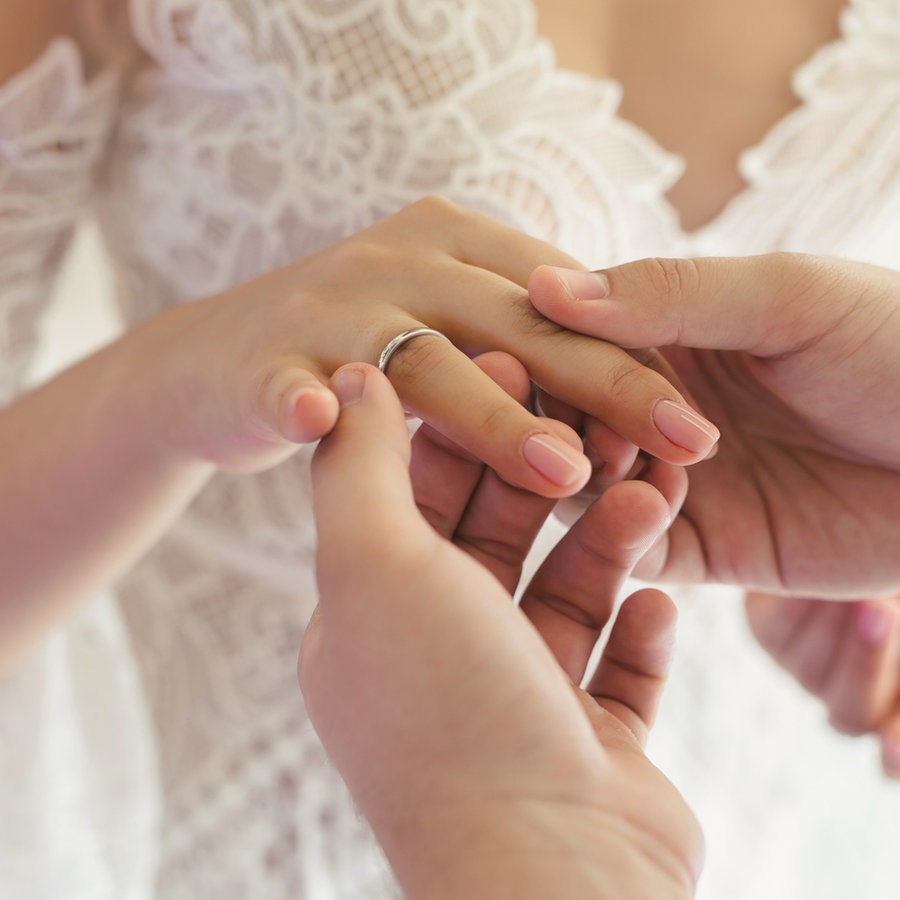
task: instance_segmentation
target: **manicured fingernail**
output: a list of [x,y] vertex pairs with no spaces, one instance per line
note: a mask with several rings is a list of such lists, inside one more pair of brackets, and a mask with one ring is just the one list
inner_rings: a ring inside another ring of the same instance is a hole
[[603,299],[609,295],[609,283],[607,278],[604,274],[597,272],[590,272],[553,267],[555,273],[560,283],[572,300],[584,300]]
[[657,429],[672,443],[693,453],[708,453],[712,446],[719,438],[720,434],[718,429],[704,418],[689,408],[668,400],[660,400],[653,409],[652,417]]
[[873,648],[883,645],[887,640],[892,629],[893,621],[892,612],[881,604],[873,602],[862,602],[855,611],[855,621],[857,632],[864,642]]
[[561,487],[569,487],[580,481],[584,481],[590,476],[590,464],[581,452],[559,439],[549,434],[536,434],[528,438],[523,447],[523,455],[530,466],[548,480]]
[[362,397],[366,378],[364,371],[352,368],[341,371],[335,380],[335,389],[342,407],[346,407],[358,403]]

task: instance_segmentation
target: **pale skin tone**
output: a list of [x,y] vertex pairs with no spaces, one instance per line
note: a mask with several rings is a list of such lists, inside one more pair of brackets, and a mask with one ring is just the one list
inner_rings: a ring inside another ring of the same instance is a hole
[[736,167],[739,153],[757,143],[798,102],[790,87],[791,74],[819,47],[838,36],[838,16],[845,0],[763,0],[753,3],[734,0],[535,0],[540,31],[552,41],[559,66],[602,78],[612,78],[623,87],[620,114],[646,131],[661,147],[684,158],[685,172],[667,196],[689,232],[709,222],[744,185]]
[[[689,260],[644,260],[607,270],[599,276],[540,268],[529,281],[533,302],[548,316],[573,328],[633,347],[660,346],[703,407],[723,428],[718,453],[691,472],[689,496],[673,526],[639,566],[640,576],[673,581],[734,583],[785,597],[849,599],[893,593],[900,581],[896,544],[900,509],[900,371],[896,351],[900,337],[900,273],[872,266],[799,255],[777,254],[761,257]],[[818,599],[784,599],[756,595],[747,605],[751,624],[764,646],[809,688],[824,698],[835,725],[850,732],[875,731],[881,737],[885,770],[896,776],[900,770],[900,615],[896,600],[868,600],[845,609]]]
[[[302,443],[317,439],[333,427],[339,407],[326,382],[337,367],[353,359],[374,362],[389,338],[424,323],[444,332],[453,342],[421,338],[405,346],[391,361],[390,376],[407,407],[490,464],[512,483],[554,498],[578,492],[592,472],[578,436],[562,424],[538,418],[508,397],[466,357],[489,348],[515,351],[536,381],[551,394],[607,423],[602,445],[606,478],[623,477],[637,446],[671,463],[690,464],[703,458],[716,441],[717,430],[697,416],[684,428],[685,398],[653,365],[666,369],[658,356],[640,355],[646,365],[618,348],[566,332],[535,314],[524,287],[529,272],[542,261],[571,266],[575,261],[551,247],[434,197],[426,199],[354,237],[220,296],[185,304],[147,322],[0,413],[3,433],[42,436],[39,441],[4,442],[0,451],[0,508],[16,511],[0,521],[0,568],[4,572],[0,672],[9,668],[79,602],[123,573],[161,534],[216,470],[259,471],[283,461]],[[38,54],[42,37],[91,35],[91,47],[105,46],[90,15],[65,14],[47,2],[36,9],[17,3],[0,12],[0,32],[9,50],[20,25],[26,38],[8,65],[25,65]],[[79,12],[97,11],[88,3]]]
[[[578,643],[553,656],[512,598],[526,553],[552,502],[511,486],[427,426],[415,435],[410,485],[409,442],[399,405],[387,382],[376,369],[352,366],[338,372],[334,386],[344,405],[337,426],[319,447],[313,465],[316,517],[320,535],[317,569],[321,600],[305,637],[299,664],[300,680],[311,720],[381,842],[407,897],[440,900],[472,895],[496,898],[685,898],[692,897],[703,851],[699,830],[683,799],[641,752],[671,653],[674,609],[663,594],[646,590],[625,601],[600,664],[580,692],[569,679],[583,677],[591,646]],[[642,482],[624,482],[611,488],[564,539],[524,592],[527,609],[593,597],[592,613],[599,629],[609,617],[613,601],[641,551],[658,537],[680,500]],[[528,378],[521,369],[494,355],[481,363],[516,396],[527,398]],[[394,535],[388,548],[380,537]]]
[[[495,328],[459,327],[432,309],[397,309],[393,317],[373,306],[367,346],[328,347],[328,358],[306,359],[302,348],[268,348],[286,356],[299,351],[278,375],[265,370],[268,387],[297,398],[294,421],[285,421],[284,409],[269,409],[261,443],[273,446],[239,451],[234,459],[209,445],[230,427],[260,429],[256,420],[239,421],[232,407],[221,422],[188,423],[206,434],[172,434],[172,447],[158,438],[170,429],[168,419],[159,427],[158,397],[167,389],[185,393],[176,374],[157,383],[155,373],[135,371],[130,359],[158,360],[142,349],[170,331],[180,331],[191,314],[180,311],[124,340],[4,415],[12,429],[39,428],[49,437],[64,433],[72,451],[65,461],[48,451],[28,459],[31,485],[55,485],[54,495],[74,499],[62,509],[47,496],[33,497],[14,474],[24,462],[13,448],[3,470],[12,474],[6,494],[35,513],[33,531],[17,517],[10,540],[3,542],[17,566],[9,586],[16,585],[17,609],[9,611],[7,648],[0,647],[0,660],[27,646],[83,595],[115,578],[153,541],[206,480],[216,464],[231,468],[265,468],[290,452],[282,441],[309,440],[328,430],[336,413],[335,405],[321,386],[335,366],[352,357],[373,360],[389,334],[423,322],[446,331],[471,353],[492,346],[517,348],[516,331],[535,328],[527,319],[498,321]],[[406,402],[435,423],[448,424],[448,410],[470,410],[468,421],[454,423],[451,434],[469,431],[473,451],[481,438],[485,458],[512,480],[544,493],[571,494],[584,470],[584,462],[571,455],[572,435],[542,453],[545,462],[559,457],[552,480],[536,472],[523,455],[535,421],[501,398],[445,345],[436,349],[422,340],[401,353],[390,371]],[[544,347],[526,361],[535,380],[608,423],[596,440],[607,463],[604,478],[621,477],[635,445],[672,462],[689,463],[701,458],[714,442],[714,429],[694,433],[690,449],[663,438],[651,417],[661,396],[681,402],[681,396],[651,371],[640,378],[625,377],[636,365],[608,347],[601,367],[613,385],[629,381],[634,388],[599,400],[578,395],[580,375],[587,368],[559,370]],[[627,101],[647,110],[634,119],[688,159],[688,172],[697,171],[684,140],[697,129],[688,120],[672,131],[668,104],[655,108],[638,98],[651,96],[623,66],[623,60],[643,58],[649,73],[665,59],[658,42],[634,41],[638,21],[614,5],[597,4],[589,10],[573,2],[538,6],[539,27],[556,45],[560,65],[617,78],[625,85]],[[34,59],[49,39],[61,33],[81,39],[89,60],[99,52],[90,13],[100,7],[121,13],[122,2],[56,4],[43,0],[31,5],[15,0],[0,12],[0,55],[6,78]],[[479,263],[502,277],[493,283],[514,315],[527,308],[519,289],[533,262],[571,263],[549,248],[511,238],[500,256],[517,256],[512,272],[503,260],[479,259]],[[717,27],[705,65],[737,59],[734,42],[742,32],[729,17],[712,17],[709,27]],[[767,127],[766,116],[757,116],[729,134],[709,139],[723,168],[735,147]],[[693,201],[680,204],[684,218],[696,217],[711,203],[686,175],[682,182]],[[786,75],[812,48],[794,45],[778,50],[778,71]],[[323,267],[346,267],[342,254],[367,267],[366,246],[350,243]],[[462,218],[459,212],[433,206],[419,216],[445,234],[444,218]],[[823,8],[807,43],[830,35],[835,17]],[[282,278],[284,310],[293,317],[301,304],[287,294],[306,285]],[[112,398],[94,389],[114,372],[125,388]],[[765,107],[771,120],[785,111],[783,83]],[[88,473],[121,487],[115,498],[105,489],[100,503]],[[222,329],[243,333],[241,318],[226,313],[223,302]],[[665,20],[667,4],[646,4],[652,22]],[[182,369],[190,384],[190,403],[203,398],[203,386]],[[132,423],[133,444],[114,426],[112,416]],[[808,4],[798,4],[788,25],[808,18]],[[726,200],[727,179],[718,184],[712,206]],[[193,306],[198,327],[212,306]],[[39,554],[28,542],[28,534],[44,535]],[[439,394],[434,385],[453,383],[458,390]],[[610,38],[590,54],[600,30]],[[484,397],[480,404],[457,403],[459,397]],[[747,67],[741,83],[751,82],[759,72]],[[755,65],[774,65],[757,54],[749,59]],[[596,371],[600,354],[593,353],[589,371]],[[420,383],[414,388],[409,373],[415,368]],[[486,225],[483,243],[494,244]],[[614,50],[633,45],[634,55]],[[769,54],[779,42],[764,42]],[[485,431],[485,420],[498,426]],[[222,384],[206,385],[220,393]],[[232,434],[239,445],[246,436]]]
[[[287,458],[296,443],[326,434],[338,417],[335,396],[324,387],[335,367],[355,357],[372,361],[388,336],[422,321],[445,331],[470,353],[494,346],[520,350],[525,279],[537,263],[573,264],[551,249],[509,234],[501,242],[517,261],[458,258],[459,246],[431,245],[434,267],[426,279],[497,296],[498,318],[484,323],[482,302],[477,319],[453,321],[421,305],[421,292],[399,290],[386,255],[383,303],[370,306],[371,324],[360,329],[360,307],[349,305],[331,333],[316,332],[307,345],[284,345],[285,325],[306,318],[326,292],[341,290],[332,277],[351,258],[372,265],[371,252],[385,243],[353,243],[253,285],[160,317],[0,414],[0,427],[14,434],[40,433],[47,438],[38,451],[33,441],[0,447],[0,508],[16,509],[14,520],[0,527],[0,546],[8,555],[0,563],[17,602],[4,611],[0,668],[10,666],[82,597],[119,575],[165,528],[217,468],[259,470]],[[788,75],[813,47],[834,35],[837,4],[770,4],[737,25],[718,4],[690,4],[690,15],[672,15],[666,3],[647,3],[630,13],[628,5],[570,3],[538,3],[542,31],[556,42],[560,65],[617,78],[625,88],[622,112],[687,160],[687,173],[669,195],[688,229],[708,221],[741,186],[734,167],[736,152],[759,139],[793,102],[786,88]],[[576,491],[588,473],[574,433],[539,421],[501,396],[453,347],[426,342],[398,358],[390,374],[404,402],[492,464],[507,480],[554,498]],[[578,392],[579,369],[537,371],[558,362],[547,347],[536,342],[526,361],[542,385],[567,403],[613,423],[626,439],[607,448],[621,461],[632,443],[675,463],[691,463],[704,456],[715,440],[689,449],[667,440],[652,421],[660,396],[682,402],[681,395],[649,368],[634,379],[635,362],[609,348],[586,352],[585,365],[602,367],[612,385],[627,382],[636,395],[586,396]],[[11,1],[0,12],[0,82],[26,66],[57,33],[82,38],[91,71],[92,43],[73,3]],[[426,222],[440,235],[478,232],[492,249],[498,245],[494,226],[435,201],[397,221],[419,241]],[[535,434],[555,438],[554,455],[562,461],[549,479],[528,460],[524,447]],[[229,346],[237,334],[247,352],[248,370],[236,372],[214,356],[197,356],[197,347]],[[269,324],[247,329],[246,305],[261,294],[268,298]],[[593,46],[587,20],[606,30],[608,58],[578,56]],[[759,93],[735,120],[721,112],[738,108],[727,96],[752,84]],[[718,97],[704,71],[721,72],[725,63],[735,64],[726,94]],[[593,612],[571,641],[581,647],[602,616]],[[344,320],[364,336],[353,347],[337,338]],[[690,41],[698,17],[717,8],[702,39]],[[532,857],[513,834],[506,848],[517,862]],[[611,784],[584,771],[585,782],[598,798]],[[752,41],[746,26],[766,20],[765,41]],[[350,296],[371,295],[369,280],[362,293],[351,277],[342,283]],[[458,386],[456,394],[441,394],[425,387],[427,381]],[[570,709],[564,715],[580,731],[585,748],[591,736]],[[650,870],[671,884],[671,870],[652,861]],[[592,822],[585,822],[585,844],[601,837]],[[652,93],[662,82],[679,102]],[[670,80],[673,70],[694,76],[683,84]],[[800,44],[771,38],[803,33]],[[674,64],[686,56],[698,64],[696,70]],[[462,407],[471,414],[462,421],[447,412]],[[714,120],[721,130],[696,142]],[[531,610],[536,619],[553,605],[543,604]],[[621,843],[608,852],[610,862],[623,852]],[[743,39],[755,54],[736,52]],[[561,653],[567,670],[580,664]],[[478,820],[461,806],[459,819]],[[549,341],[565,334],[550,327]],[[663,470],[659,482],[678,477]],[[672,109],[693,111],[673,117]]]

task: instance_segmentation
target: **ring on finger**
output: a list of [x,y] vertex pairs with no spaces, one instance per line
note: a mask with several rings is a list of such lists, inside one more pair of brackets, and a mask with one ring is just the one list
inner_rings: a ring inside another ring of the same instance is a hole
[[431,328],[422,326],[404,331],[392,338],[384,347],[379,356],[377,365],[380,370],[385,373],[392,357],[403,345],[417,337],[431,335],[439,337],[449,341],[450,339],[441,332]]

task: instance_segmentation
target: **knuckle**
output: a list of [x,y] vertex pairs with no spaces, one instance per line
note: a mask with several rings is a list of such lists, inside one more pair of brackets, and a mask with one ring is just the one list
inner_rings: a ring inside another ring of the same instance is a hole
[[466,210],[458,204],[440,195],[426,195],[409,205],[405,211],[416,217],[421,216],[426,218],[453,219],[465,218]]
[[284,299],[283,309],[284,325],[289,329],[302,329],[306,323],[323,314],[325,302],[319,291],[305,287],[294,287],[288,291]]
[[648,383],[648,379],[654,381],[662,376],[628,356],[623,354],[622,358],[616,361],[609,369],[605,391],[607,395],[624,403],[635,393],[643,393]]
[[576,334],[563,326],[548,318],[533,305],[527,294],[522,293],[510,298],[509,303],[510,314],[512,319],[513,333],[523,335],[527,338],[535,338],[540,339],[565,335],[571,336],[573,340],[577,339]]
[[499,404],[493,404],[479,411],[476,427],[479,434],[487,438],[490,443],[496,438],[505,434],[514,423],[514,416],[510,414],[513,409],[518,413],[521,408],[513,405],[514,401],[510,400]]
[[673,302],[677,302],[698,292],[700,288],[700,271],[696,262],[689,258],[675,258],[653,257],[643,261],[646,275],[653,286],[665,297]]
[[374,279],[397,268],[400,254],[390,242],[379,240],[374,234],[364,233],[349,240],[343,241],[333,246],[327,253],[328,264],[325,277],[340,281],[346,281],[348,276],[360,272],[365,272]]

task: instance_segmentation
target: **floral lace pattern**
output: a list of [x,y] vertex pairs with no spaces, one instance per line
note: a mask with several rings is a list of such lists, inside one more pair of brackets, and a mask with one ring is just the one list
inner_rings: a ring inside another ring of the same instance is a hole
[[[116,266],[124,314],[132,323],[177,302],[219,290],[322,246],[432,191],[539,235],[596,267],[647,254],[742,253],[786,249],[842,254],[900,268],[900,4],[895,0],[854,0],[843,14],[841,40],[823,49],[796,73],[801,104],[741,159],[748,186],[709,226],[685,235],[665,197],[683,164],[618,115],[620,86],[555,69],[552,48],[536,34],[534,8],[521,0],[131,0],[131,24],[149,63],[127,87],[95,196]],[[293,677],[297,645],[314,600],[307,452],[292,461],[258,477],[219,475],[178,524],[121,585],[120,600],[130,636],[120,635],[122,658],[138,664],[155,733],[163,804],[158,898],[379,898],[394,894],[384,865],[306,721]],[[844,742],[826,732],[816,712],[749,644],[729,591],[685,595],[677,665],[651,749],[699,812],[711,847],[700,896],[744,898],[771,896],[841,900],[860,891],[877,900],[895,896],[900,868],[891,849],[900,841],[900,814],[876,776],[865,742]],[[59,43],[23,78],[0,92],[0,263],[5,289],[0,311],[0,390],[17,390],[55,259],[88,192],[114,114],[110,80],[82,84],[71,45]],[[109,890],[81,896],[131,897],[121,876],[109,874]]]
[[51,283],[76,221],[90,198],[94,171],[101,158],[108,137],[117,98],[117,82],[110,73],[85,85],[78,51],[68,40],[56,41],[31,68],[4,86],[0,94],[0,282],[3,286],[3,299],[0,305],[0,402],[7,403],[22,387],[35,344],[37,318],[49,300]]

